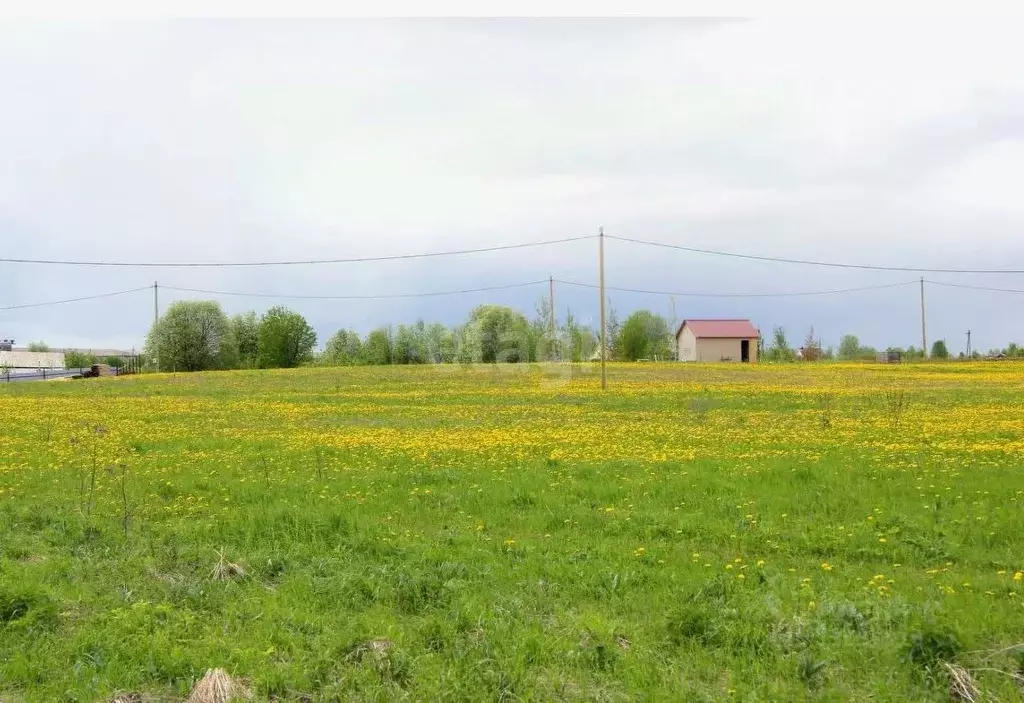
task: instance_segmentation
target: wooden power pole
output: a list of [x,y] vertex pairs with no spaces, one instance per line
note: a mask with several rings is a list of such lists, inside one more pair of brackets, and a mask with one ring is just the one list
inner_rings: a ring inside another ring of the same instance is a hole
[[927,359],[928,355],[926,331],[925,301],[924,288],[924,280],[922,276],[920,280],[920,294],[921,316],[922,351],[923,358]]
[[550,321],[549,319],[550,334],[553,342],[557,328],[555,314],[555,308],[554,287],[553,276],[549,276],[549,313]]
[[604,237],[603,226],[599,230],[599,278],[600,300],[600,334],[601,356],[601,387],[604,391],[607,385],[606,376],[606,358],[607,354],[606,333],[606,307],[605,284],[604,257]]
[[[158,292],[158,282],[154,281],[153,287],[154,299],[154,332],[159,319]],[[156,370],[159,370],[158,344],[156,340],[156,335],[154,335],[153,354],[154,352],[154,363]]]

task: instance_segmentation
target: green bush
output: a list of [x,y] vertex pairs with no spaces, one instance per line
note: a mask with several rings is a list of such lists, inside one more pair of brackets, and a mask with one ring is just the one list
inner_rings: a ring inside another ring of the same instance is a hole
[[929,671],[942,662],[951,661],[961,649],[957,634],[953,631],[928,628],[921,631],[914,632],[910,636],[906,651],[907,659]]
[[82,369],[90,367],[97,361],[92,353],[76,350],[71,350],[66,352],[64,357],[65,361],[64,364],[66,369]]
[[17,626],[39,630],[52,629],[57,623],[58,616],[56,605],[50,596],[37,587],[6,587],[0,589],[0,632],[5,628]]
[[632,361],[656,358],[666,359],[671,357],[672,334],[664,318],[647,310],[637,310],[627,317],[615,341],[615,347],[621,359]]

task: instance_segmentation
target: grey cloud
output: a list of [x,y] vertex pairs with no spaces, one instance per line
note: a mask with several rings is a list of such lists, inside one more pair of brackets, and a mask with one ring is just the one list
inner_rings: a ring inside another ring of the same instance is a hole
[[[600,224],[622,235],[737,251],[881,263],[1008,265],[1024,260],[1020,236],[1024,213],[1010,184],[1023,175],[1024,88],[1015,69],[1024,57],[1012,24],[831,23],[629,20],[411,21],[407,20],[4,25],[0,38],[0,242],[20,255],[165,260],[306,258],[420,251],[593,233]],[[159,271],[63,269],[0,265],[0,306],[160,283],[199,288],[304,294],[410,292],[559,277],[593,281],[596,256],[590,242],[535,250],[446,260],[302,269]],[[609,281],[622,287],[723,292],[830,288],[889,282],[900,277],[756,264],[626,246],[610,243]],[[676,301],[681,316],[750,315],[765,329],[780,322],[799,335],[811,324],[828,340],[852,330],[874,345],[915,340],[915,293],[903,290],[816,299]],[[143,296],[0,315],[0,335],[99,346],[142,344],[152,304]],[[456,323],[481,297],[355,303],[284,301],[307,314],[323,338],[342,325],[361,329],[423,317]],[[936,290],[931,315],[936,334],[953,336],[970,323],[980,346],[1002,344],[1024,331],[1006,326],[1015,296]],[[566,287],[558,298],[583,318],[595,314],[596,294]],[[613,293],[620,313],[640,304],[666,311],[665,297]],[[485,296],[531,310],[543,287]],[[224,298],[228,310],[270,306],[266,299]],[[1020,288],[1006,277],[969,280]]]

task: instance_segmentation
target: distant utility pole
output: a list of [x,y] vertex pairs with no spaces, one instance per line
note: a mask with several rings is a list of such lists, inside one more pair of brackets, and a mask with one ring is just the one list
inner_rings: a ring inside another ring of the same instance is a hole
[[606,376],[606,308],[605,285],[604,256],[604,237],[603,226],[599,230],[599,278],[600,300],[600,334],[601,356],[601,387],[604,391],[607,385]]
[[669,332],[672,334],[672,340],[670,345],[673,356],[673,360],[678,360],[678,341],[676,337],[677,323],[676,309],[674,296],[669,296],[671,311],[671,323]]
[[928,354],[926,332],[925,302],[924,287],[924,280],[922,276],[920,280],[920,293],[921,315],[922,352],[923,354],[923,358],[928,359]]
[[971,329],[966,332],[967,341],[966,356],[969,360],[972,354],[971,343]]
[[553,276],[549,276],[549,319],[550,334],[553,341],[555,337],[557,328],[555,314],[555,298]]
[[[158,282],[154,281],[153,287],[154,299],[154,331],[159,319],[158,292]],[[153,349],[154,359],[154,364],[157,370],[159,369],[158,345],[154,339]]]

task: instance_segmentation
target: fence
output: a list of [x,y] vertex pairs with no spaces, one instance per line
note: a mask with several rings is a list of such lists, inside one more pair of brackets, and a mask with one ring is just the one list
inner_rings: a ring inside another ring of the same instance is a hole
[[138,355],[120,357],[120,366],[113,366],[105,364],[96,364],[86,367],[67,369],[54,369],[50,368],[14,366],[0,368],[0,382],[12,382],[50,380],[58,378],[83,378],[99,376],[115,376],[140,373],[142,364]]

